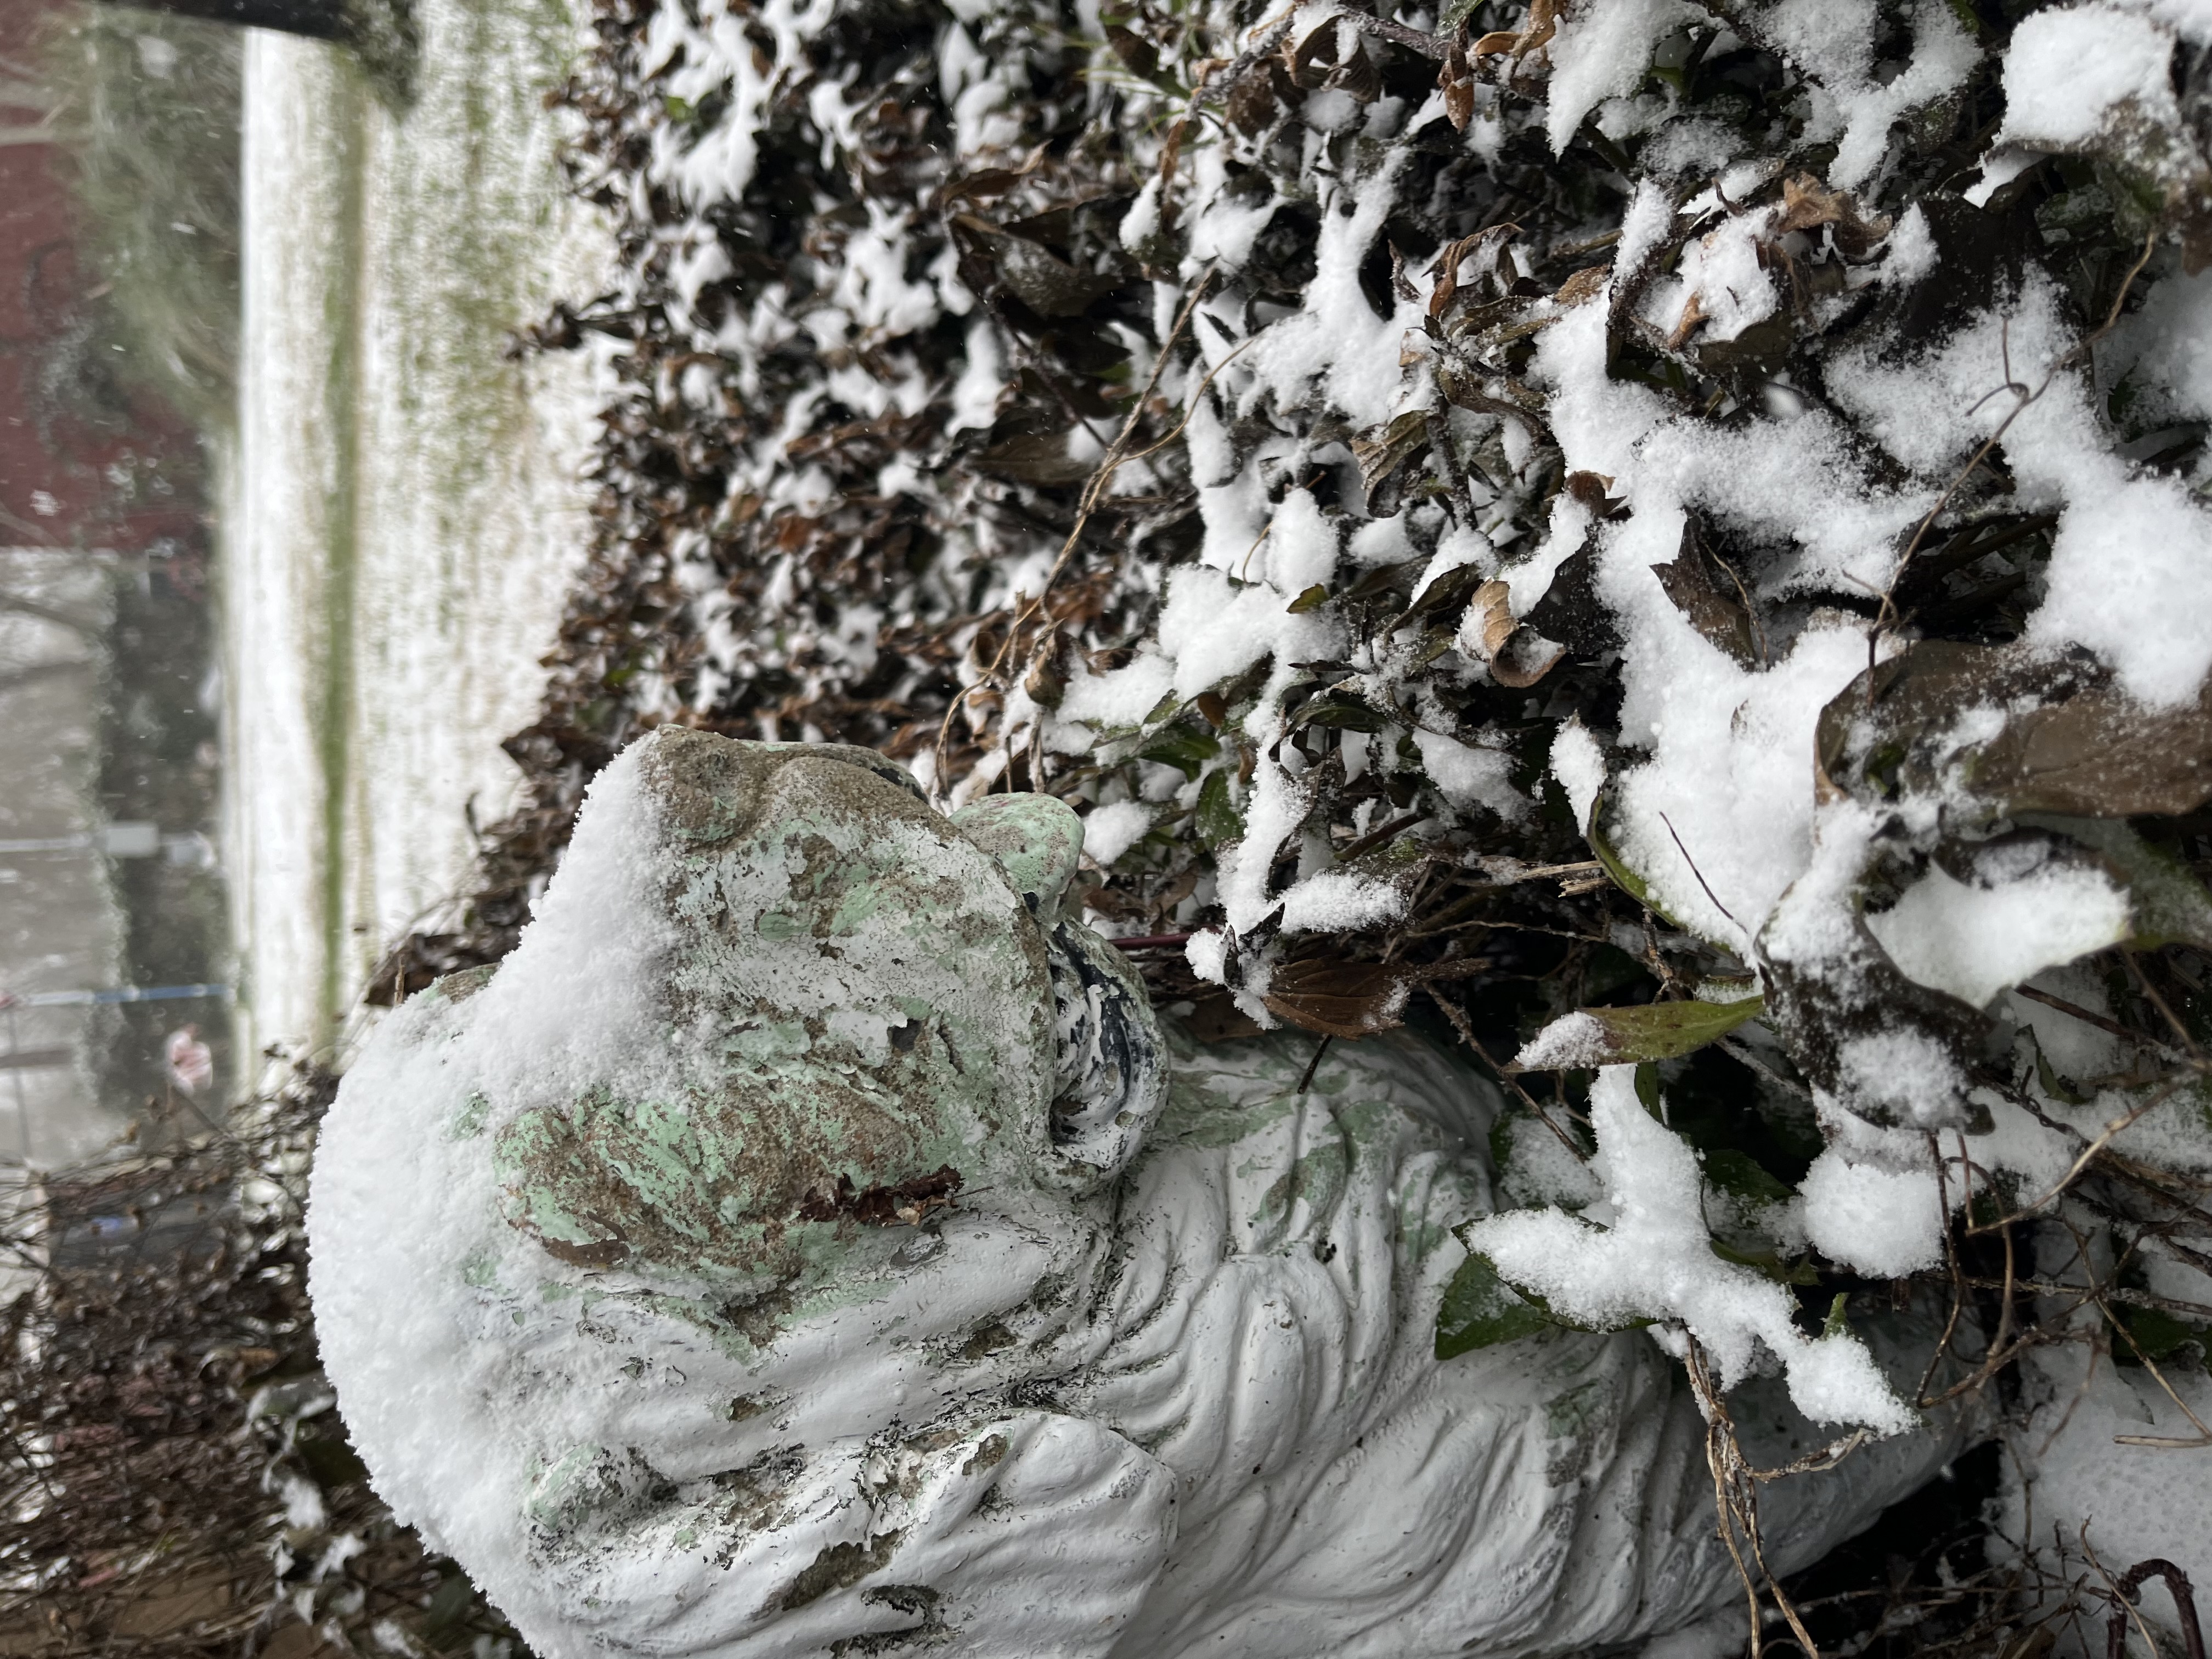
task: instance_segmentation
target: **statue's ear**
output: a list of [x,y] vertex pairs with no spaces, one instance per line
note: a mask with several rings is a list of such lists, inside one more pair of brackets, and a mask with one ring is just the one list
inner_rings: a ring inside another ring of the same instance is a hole
[[1054,1173],[1064,1189],[1080,1195],[1097,1190],[1127,1167],[1166,1098],[1169,1066],[1166,1048],[1142,980],[1127,958],[1079,922],[1066,918],[1048,928],[1047,940],[1057,1036],[1055,1092],[1050,1110]]
[[1000,865],[1038,922],[1048,926],[1058,918],[1060,902],[1077,872],[1083,845],[1083,823],[1073,809],[1054,797],[1033,793],[988,796],[954,813],[951,821],[967,837]]

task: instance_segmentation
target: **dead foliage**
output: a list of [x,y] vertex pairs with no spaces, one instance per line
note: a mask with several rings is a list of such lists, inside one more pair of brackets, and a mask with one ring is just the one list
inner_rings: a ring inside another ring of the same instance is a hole
[[[574,176],[618,224],[622,270],[608,293],[559,309],[521,349],[611,337],[621,387],[600,438],[597,547],[562,626],[539,720],[508,744],[530,782],[529,805],[486,836],[480,880],[445,928],[401,942],[372,994],[392,999],[509,948],[591,775],[652,725],[863,744],[914,763],[948,801],[998,787],[1160,805],[1150,830],[1096,875],[1091,908],[1127,935],[1157,999],[1210,1038],[1249,1034],[1256,1012],[1332,1040],[1421,1021],[1501,1078],[1513,1106],[1582,1157],[1588,1066],[1515,1075],[1507,1062],[1553,1018],[1582,1008],[1666,1091],[1669,1121],[1746,1215],[1792,1191],[1825,1143],[1812,1103],[1854,1037],[1910,1030],[2066,1136],[2078,1155],[2055,1190],[2030,1193],[1978,1164],[1968,1116],[1933,1142],[1972,1185],[1931,1286],[1953,1312],[1923,1396],[2009,1395],[2012,1362],[2040,1344],[2077,1343],[2149,1375],[2202,1364],[2212,1311],[2150,1291],[2146,1254],[2212,1265],[2212,1192],[2129,1152],[2125,1129],[2171,1099],[2202,1106],[2212,1029],[2212,825],[2206,705],[2148,714],[2091,659],[2030,651],[2022,636],[2053,549],[2054,516],[2008,472],[2001,424],[1900,548],[1886,590],[1796,577],[1792,544],[1692,506],[1680,554],[1654,578],[1695,633],[1747,671],[1772,664],[1813,620],[1855,617],[1868,632],[1869,672],[1824,717],[1807,789],[1893,815],[1851,890],[1876,915],[1930,868],[1970,881],[1991,856],[2096,864],[2139,896],[2135,933],[2087,963],[2106,1007],[2050,1005],[2121,1045],[2109,1073],[2073,1079],[2043,1056],[2000,1058],[1984,1014],[1911,981],[1867,933],[1847,977],[1744,957],[1678,927],[1613,846],[1604,799],[1583,823],[1546,771],[1564,732],[1613,732],[1623,699],[1620,634],[1598,590],[1597,547],[1636,510],[1602,475],[1569,469],[1530,372],[1540,337],[1571,309],[1604,301],[1608,373],[1717,433],[1758,420],[1775,393],[1826,408],[1829,366],[1869,341],[1908,356],[2039,273],[2060,291],[2086,353],[2160,272],[2202,262],[2205,222],[2190,167],[2157,173],[2117,138],[2043,160],[1975,204],[1961,194],[2003,112],[1996,67],[2010,11],[1973,7],[1982,62],[1960,90],[1889,131],[1881,210],[1827,180],[1834,148],[1792,123],[1800,76],[1753,16],[1685,20],[1643,87],[1774,163],[1740,192],[1663,165],[1651,140],[1586,124],[1559,156],[1529,119],[1571,5],[1455,4],[1437,18],[1352,9],[1314,27],[1254,5],[1219,32],[1140,3],[1086,44],[1048,6],[1001,6],[970,25],[984,56],[1027,65],[1003,152],[960,161],[938,67],[939,8],[853,3],[774,79],[752,185],[702,217],[649,170],[654,143],[708,118],[671,97],[647,53],[649,0],[600,0],[596,50],[566,95],[585,127]],[[1263,476],[1271,503],[1303,489],[1332,517],[1430,527],[1290,603],[1340,622],[1347,648],[1271,686],[1262,663],[1067,753],[1040,735],[1074,682],[1130,662],[1158,623],[1161,577],[1194,562],[1206,530],[1187,426],[1203,408],[1237,468],[1296,453],[1297,469]],[[1434,395],[1374,425],[1328,404],[1231,398],[1215,379],[1316,276],[1315,155],[1352,167],[1357,137],[1308,125],[1309,100],[1422,107],[1439,105],[1388,185],[1394,199],[1357,277],[1378,318],[1414,309],[1399,368]],[[1952,1559],[1939,1586],[1869,1565],[1875,1585],[1798,1594],[1790,1641],[2029,1658],[2049,1606],[2086,1619],[2090,1592],[2042,1566],[1965,1571]],[[1222,856],[1243,841],[1263,759],[1296,776],[1296,820],[1265,875],[1270,893],[1322,866],[1391,884],[1404,906],[1389,922],[1292,935],[1275,915],[1230,940],[1226,987],[1200,982],[1175,945],[1221,921]],[[740,362],[715,343],[775,315],[831,316],[847,249],[876,212],[896,218],[909,270],[954,269],[975,309],[819,347],[788,330]],[[1755,213],[1780,309],[1724,339],[1699,295],[1655,325],[1642,301],[1694,244]],[[1430,574],[1439,523],[1480,520],[1502,544],[1533,548],[1560,521],[1586,526],[1533,606],[1471,564]],[[1239,258],[1184,267],[1206,146],[1274,213]],[[1747,1230],[1715,1242],[1792,1285],[1810,1322],[1892,1293]],[[1422,747],[1439,738],[1492,754],[1528,810],[1504,815],[1448,795]],[[1645,177],[1702,209],[1614,276],[1626,185]],[[1921,210],[1940,265],[1910,284],[1866,280],[1907,206]],[[1717,1441],[1716,1486],[1759,1596],[1753,1481]],[[954,410],[973,329],[988,330],[1005,367],[988,409]],[[2136,1103],[2100,1131],[2057,1123],[2036,1103],[2116,1089]],[[1741,1024],[1700,989],[1758,969],[1764,1002]],[[808,99],[836,85],[858,115],[842,137],[817,128]],[[2186,430],[2141,464],[2171,475],[2197,465],[2204,434]],[[1876,55],[1900,64],[1911,9],[1883,4]],[[677,261],[710,243],[726,273],[689,289]],[[1265,757],[1245,721],[1267,696],[1284,719]],[[1964,711],[2012,711],[1972,744],[1948,742]],[[1124,237],[1130,207],[1150,191],[1153,228]],[[2118,437],[2158,435],[2115,401]],[[803,468],[818,484],[802,501],[774,483]],[[1480,120],[1503,122],[1485,153],[1463,142]],[[2195,100],[2205,66],[2176,62]]]
[[409,1653],[522,1654],[521,1646],[452,1565],[428,1554],[370,1492],[317,1366],[300,1216],[314,1130],[335,1079],[307,1070],[280,1095],[236,1111],[221,1131],[149,1154],[127,1144],[82,1167],[43,1175],[7,1172],[5,1341],[0,1352],[0,1653],[34,1659],[140,1654],[170,1659],[300,1658],[384,1650],[372,1631],[387,1624]]

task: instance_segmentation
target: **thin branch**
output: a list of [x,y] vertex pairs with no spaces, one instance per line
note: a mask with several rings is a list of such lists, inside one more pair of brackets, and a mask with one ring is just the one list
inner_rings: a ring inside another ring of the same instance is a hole
[[2177,1079],[2124,1115],[2109,1121],[2095,1139],[2088,1143],[2065,1174],[2039,1197],[1994,1222],[1968,1226],[1969,1235],[1984,1234],[2027,1218],[2064,1192],[2110,1141],[2170,1097],[2185,1079]]
[[1588,1155],[1566,1131],[1560,1127],[1515,1076],[1503,1069],[1475,1036],[1463,1012],[1437,992],[1432,984],[1422,988],[1490,1073],[1504,1084],[1580,1164],[1588,1162]]
[[[992,664],[978,685],[987,684],[999,677],[1023,623],[1042,611],[1046,598],[1071,561],[1081,537],[1114,475],[1125,460],[1146,459],[1180,435],[1215,376],[1258,337],[1249,338],[1206,374],[1181,418],[1164,438],[1133,457],[1125,453],[1176,346],[1194,311],[1212,286],[1216,273],[1210,268],[1201,277],[1180,311],[1166,340],[1163,342],[1145,387],[1134,401],[1126,422],[1081,494],[1074,522],[1036,598],[1018,604]],[[941,796],[952,722],[977,688],[969,687],[951,700],[936,738],[934,787]]]
[[1869,696],[1873,690],[1871,675],[1880,636],[1898,624],[1894,598],[1898,586],[1942,513],[1974,471],[1998,446],[2019,416],[2042,397],[2060,374],[2071,368],[2117,326],[2130,289],[2155,251],[2156,228],[2146,234],[2142,252],[2122,282],[2104,324],[2058,357],[2033,392],[2014,380],[2009,369],[2008,337],[2005,383],[1988,395],[2011,389],[2017,396],[2014,407],[1948,483],[1917,525],[1881,596],[1881,609],[1869,635]]

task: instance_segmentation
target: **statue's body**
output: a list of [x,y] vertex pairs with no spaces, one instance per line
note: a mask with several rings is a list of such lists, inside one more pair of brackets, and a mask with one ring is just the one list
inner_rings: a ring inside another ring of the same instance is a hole
[[[1080,848],[1074,816],[1041,797],[1000,797],[947,823],[862,751],[747,744],[670,731],[633,748],[599,782],[538,921],[500,972],[443,981],[392,1018],[349,1078],[325,1133],[312,1209],[314,1291],[328,1370],[380,1492],[471,1571],[541,1654],[1127,1656],[1490,1655],[1570,1653],[1680,1626],[1741,1593],[1715,1530],[1702,1425],[1674,1368],[1644,1334],[1553,1333],[1439,1364],[1431,1352],[1438,1298],[1463,1255],[1450,1224],[1488,1211],[1489,1086],[1410,1036],[1334,1047],[1301,1091],[1310,1042],[1269,1037],[1204,1048],[1161,1030],[1119,956],[1057,911]],[[1815,1488],[1785,1480],[1766,1499],[1782,1569],[1846,1536],[1948,1455],[1930,1434],[1862,1452]]]

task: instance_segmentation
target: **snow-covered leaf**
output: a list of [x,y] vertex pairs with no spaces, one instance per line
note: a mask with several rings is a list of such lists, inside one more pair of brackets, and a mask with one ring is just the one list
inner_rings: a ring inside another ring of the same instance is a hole
[[1578,1010],[1553,1022],[1522,1048],[1512,1064],[1515,1071],[1580,1068],[1673,1059],[1712,1043],[1763,1011],[1763,998],[1753,996],[1725,1004],[1691,1000],[1620,1007],[1595,1007]]
[[1551,1327],[1552,1322],[1540,1308],[1503,1282],[1493,1264],[1486,1255],[1471,1251],[1448,1285],[1438,1311],[1433,1346],[1438,1361],[1522,1339]]
[[1860,677],[1823,709],[1816,738],[1817,766],[1825,787],[1858,798],[1890,800],[1906,795],[1979,797],[1994,814],[2053,813],[2095,817],[2187,813],[2212,795],[2212,684],[2179,708],[2148,708],[2113,685],[2109,670],[2085,654],[2058,658],[2010,647],[1930,640],[1915,644]]

